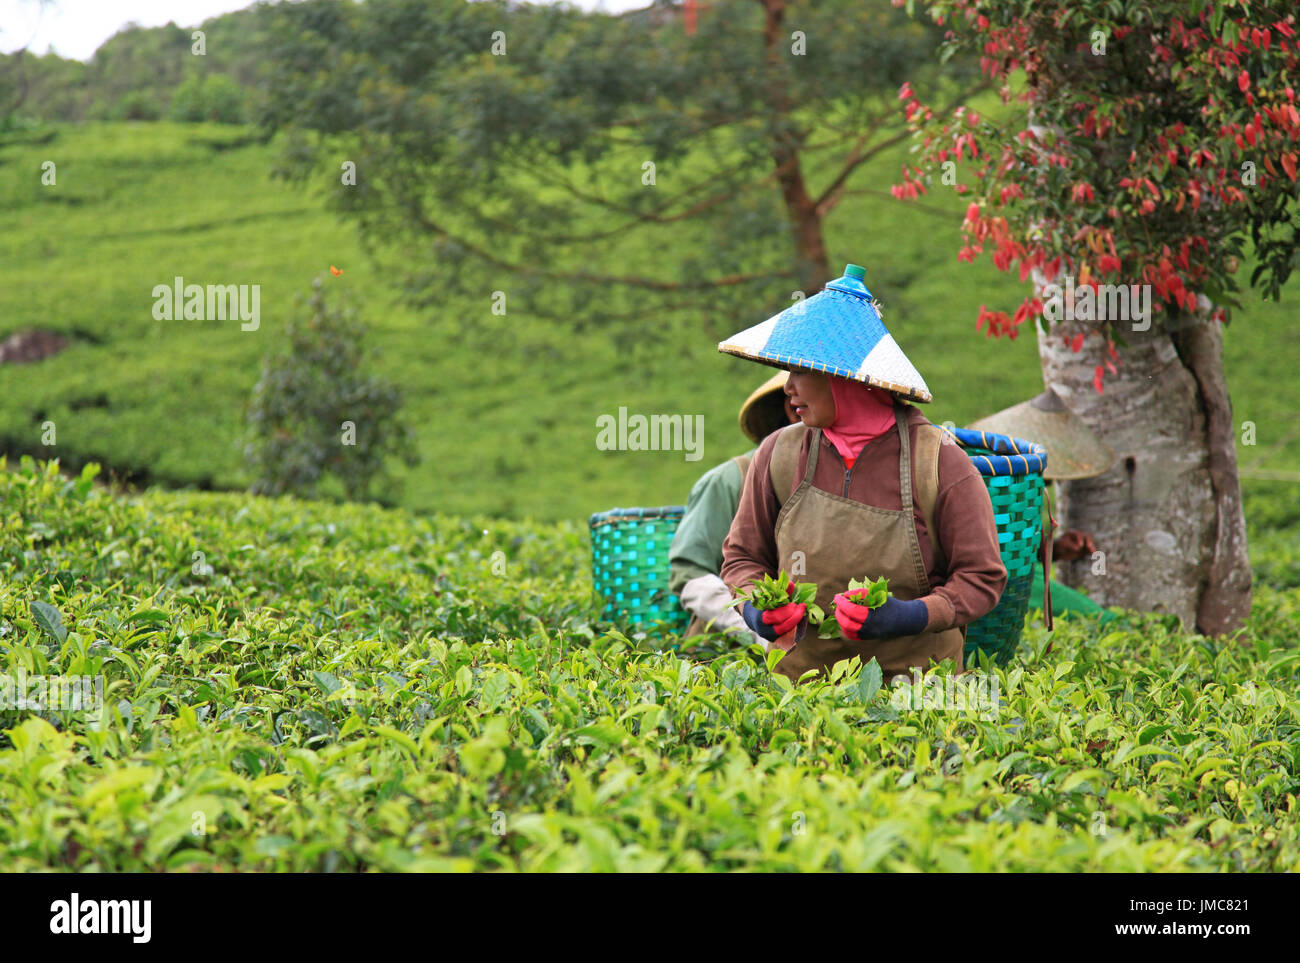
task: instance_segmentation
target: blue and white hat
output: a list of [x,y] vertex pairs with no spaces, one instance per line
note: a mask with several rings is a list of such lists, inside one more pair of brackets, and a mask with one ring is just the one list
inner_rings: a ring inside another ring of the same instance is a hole
[[863,282],[865,268],[849,263],[843,276],[828,283],[822,291],[793,305],[777,315],[718,344],[719,351],[782,368],[821,371],[886,389],[901,397],[927,403],[933,400],[928,387],[883,324],[879,304]]

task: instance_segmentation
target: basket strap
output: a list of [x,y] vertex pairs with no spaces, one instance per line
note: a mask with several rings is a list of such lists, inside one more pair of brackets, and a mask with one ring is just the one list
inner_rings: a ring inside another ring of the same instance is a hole
[[919,426],[915,465],[916,493],[922,512],[937,568],[942,571],[947,571],[947,559],[937,539],[934,519],[939,487],[939,452],[943,437],[943,429],[931,424]]
[[769,466],[769,474],[779,505],[784,505],[790,494],[794,476],[799,450],[807,428],[801,421],[781,429],[778,434]]
[[742,483],[742,489],[751,463],[751,459],[749,455],[740,455],[732,458],[732,462],[735,463],[740,472]]

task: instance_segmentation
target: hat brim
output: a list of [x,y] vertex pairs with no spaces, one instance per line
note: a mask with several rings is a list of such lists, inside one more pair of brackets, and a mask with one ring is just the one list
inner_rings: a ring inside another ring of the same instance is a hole
[[871,376],[861,376],[846,369],[810,362],[802,362],[791,359],[774,359],[735,347],[724,342],[719,345],[719,351],[749,360],[788,371],[797,370],[820,372],[867,384],[889,391],[902,398],[923,403],[932,403],[932,395],[926,390],[904,385],[882,378]]
[[[820,293],[718,343],[721,352],[787,370],[817,371],[881,388],[905,399],[925,403],[933,401],[927,385],[885,326],[872,298],[861,283],[846,278],[832,282]],[[861,292],[852,290],[855,283]]]
[[[751,393],[741,407],[738,418],[741,429],[747,437],[757,444],[761,442],[768,432],[763,431],[763,407],[774,394],[784,397],[784,387],[788,377],[788,371],[780,370]],[[783,399],[779,407],[784,417],[784,404]]]
[[1048,462],[1043,477],[1048,480],[1069,480],[1095,477],[1109,471],[1117,459],[1115,452],[1100,439],[1085,422],[1066,407],[1050,388],[1038,396],[973,422],[969,429],[1009,435],[1035,442],[1048,449]]

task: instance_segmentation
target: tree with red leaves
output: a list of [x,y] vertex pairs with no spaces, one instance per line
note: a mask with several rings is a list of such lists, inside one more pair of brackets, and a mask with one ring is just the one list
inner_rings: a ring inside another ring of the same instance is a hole
[[1173,613],[1205,634],[1220,635],[1240,627],[1249,613],[1251,580],[1237,470],[1235,430],[1222,364],[1222,329],[1237,306],[1235,276],[1251,241],[1257,265],[1249,281],[1275,299],[1298,257],[1297,168],[1300,161],[1300,111],[1294,87],[1300,79],[1300,34],[1291,0],[1225,3],[1185,0],[1103,4],[1063,0],[941,0],[919,5],[948,30],[945,53],[972,49],[1012,110],[1012,120],[999,126],[963,107],[939,117],[905,84],[899,94],[921,150],[894,193],[911,198],[941,170],[957,192],[970,196],[958,260],[972,261],[988,248],[999,270],[1014,270],[1033,288],[1013,314],[981,305],[976,323],[989,336],[1015,337],[1026,320],[1035,319],[1045,382],[1117,452],[1116,466],[1100,477],[1068,483],[1062,505],[1064,526],[1092,531],[1103,555],[1070,563],[1061,576],[1105,603]]

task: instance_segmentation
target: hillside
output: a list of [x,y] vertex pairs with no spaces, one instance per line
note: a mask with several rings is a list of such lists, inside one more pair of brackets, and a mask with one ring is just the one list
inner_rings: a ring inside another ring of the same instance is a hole
[[[412,472],[397,466],[405,485],[398,502],[414,509],[543,519],[578,518],[614,506],[680,503],[701,470],[745,448],[735,421],[739,401],[767,374],[759,367],[717,354],[712,338],[647,326],[633,345],[615,346],[598,328],[576,335],[531,321],[524,306],[510,308],[520,335],[486,358],[450,339],[430,335],[430,317],[402,304],[384,269],[365,255],[354,231],[323,211],[323,200],[270,179],[278,146],[252,144],[236,129],[221,126],[121,123],[57,129],[48,143],[12,145],[0,152],[0,213],[8,227],[0,237],[0,337],[29,328],[52,329],[72,339],[68,351],[37,364],[0,364],[0,448],[79,465],[94,459],[122,478],[165,485],[236,489],[246,486],[239,441],[244,405],[285,318],[318,274],[361,306],[380,356],[377,368],[405,388],[424,463]],[[979,304],[1017,304],[1023,289],[987,264],[956,263],[960,199],[931,195],[920,205],[899,203],[887,193],[898,157],[876,162],[863,180],[880,188],[848,198],[828,229],[834,260],[867,264],[869,283],[886,303],[889,325],[932,387],[931,420],[963,423],[1036,393],[1041,387],[1034,340],[1028,331],[1018,342],[988,341],[973,325]],[[1300,368],[1300,347],[1287,333],[1290,301],[1279,304],[1249,301],[1227,334],[1227,367],[1237,421],[1255,421],[1258,446],[1241,450],[1243,461],[1266,469],[1300,470],[1300,449],[1287,392],[1275,390]],[[151,290],[180,276],[197,283],[259,283],[262,323],[246,333],[236,323],[153,320]],[[596,419],[622,406],[631,412],[704,415],[703,460],[687,461],[682,452],[603,452],[596,449]],[[489,307],[446,299],[437,311],[468,319]],[[734,329],[773,314],[782,303],[760,303]],[[57,162],[57,186],[40,185],[41,163]],[[55,422],[57,448],[42,446],[42,424]]]

